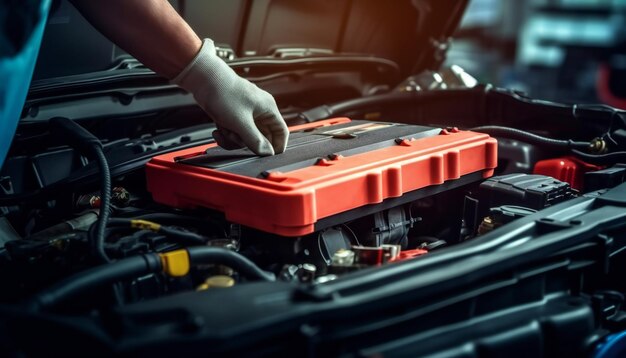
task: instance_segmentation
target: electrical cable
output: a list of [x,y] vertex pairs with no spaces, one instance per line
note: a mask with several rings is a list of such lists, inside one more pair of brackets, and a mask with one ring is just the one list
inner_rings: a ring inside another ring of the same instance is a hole
[[[198,234],[169,226],[164,226],[154,222],[146,220],[118,218],[112,218],[108,220],[106,229],[109,228],[124,228],[142,230],[149,230],[156,233],[160,233],[177,240],[180,244],[191,245],[203,245],[207,243],[208,238]],[[88,234],[90,236],[94,236],[98,228],[95,222],[90,228]]]
[[67,118],[61,117],[56,117],[49,120],[51,131],[58,131],[60,136],[68,139],[68,144],[83,154],[90,154],[95,157],[98,165],[100,175],[101,193],[100,213],[96,222],[96,229],[93,236],[89,236],[92,255],[102,262],[105,263],[110,261],[105,252],[104,245],[107,222],[110,215],[111,205],[111,175],[107,160],[104,152],[102,143],[99,139],[77,123]]
[[542,145],[565,150],[571,150],[572,154],[585,161],[591,164],[602,165],[608,165],[618,163],[626,163],[626,152],[622,151],[605,154],[589,154],[582,151],[587,150],[591,147],[591,142],[577,142],[570,140],[561,140],[544,137],[528,132],[513,128],[497,126],[479,126],[471,130],[496,136],[500,136],[518,140],[522,140],[534,144]]
[[572,150],[573,154],[574,154],[582,160],[591,164],[600,165],[611,165],[621,163],[626,163],[626,151],[615,152],[611,153],[603,154],[590,154],[577,150]]
[[111,176],[107,160],[101,147],[94,147],[94,151],[96,155],[97,160],[101,176],[101,198],[99,218],[96,222],[97,226],[95,239],[91,241],[93,253],[103,262],[110,262],[110,260],[106,254],[104,247],[106,230],[110,214],[111,202]]
[[212,229],[219,229],[220,233],[223,237],[227,237],[228,235],[225,229],[220,222],[212,218],[204,216],[201,218],[170,213],[148,213],[140,215],[136,215],[131,218],[136,219],[157,222],[164,225],[170,222],[175,222],[180,226],[188,226],[186,225],[197,227],[201,226],[205,227],[209,227]]
[[363,246],[360,242],[357,235],[355,233],[350,227],[344,224],[339,226],[343,227],[350,232],[353,237],[355,241],[358,246]]
[[590,142],[581,142],[569,140],[562,140],[544,137],[533,133],[513,128],[501,126],[481,126],[470,129],[473,131],[479,132],[496,136],[504,137],[516,140],[521,140],[532,144],[536,144],[564,150],[572,150],[576,149],[580,150],[584,150],[589,148],[591,144]]

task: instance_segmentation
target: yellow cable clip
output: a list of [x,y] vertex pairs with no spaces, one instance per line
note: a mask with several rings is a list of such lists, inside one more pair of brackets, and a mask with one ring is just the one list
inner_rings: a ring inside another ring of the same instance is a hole
[[159,254],[163,268],[163,272],[172,277],[180,277],[184,276],[188,274],[190,269],[190,261],[188,251],[183,249]]
[[161,225],[150,221],[144,220],[131,220],[130,223],[131,228],[143,230],[149,230],[154,232],[158,232],[160,230],[161,226]]

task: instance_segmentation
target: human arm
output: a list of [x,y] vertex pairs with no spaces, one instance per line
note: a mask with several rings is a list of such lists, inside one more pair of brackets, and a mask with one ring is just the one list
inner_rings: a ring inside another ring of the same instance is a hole
[[261,155],[269,155],[283,152],[287,144],[288,130],[272,96],[248,81],[238,76],[229,66],[216,55],[212,40],[202,41],[166,0],[73,0],[72,2],[87,19],[106,36],[151,69],[191,92],[198,103],[216,123],[219,129],[213,134],[220,145],[230,148],[246,145],[254,152]]

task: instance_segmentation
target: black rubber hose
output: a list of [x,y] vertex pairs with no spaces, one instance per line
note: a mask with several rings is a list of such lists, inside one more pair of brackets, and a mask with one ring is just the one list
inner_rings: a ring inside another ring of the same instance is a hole
[[120,260],[109,264],[98,266],[70,277],[60,282],[36,295],[27,303],[27,307],[33,310],[42,310],[53,307],[61,303],[93,289],[107,285],[110,285],[123,280],[136,278],[151,273],[161,271],[162,267],[159,256],[155,254],[149,254],[147,255],[135,256]]
[[578,142],[570,140],[562,140],[544,137],[533,133],[513,128],[501,126],[481,126],[470,129],[473,131],[479,132],[499,137],[503,137],[511,139],[523,141],[534,144],[565,150],[574,150],[572,149],[584,150],[589,148],[591,142]]
[[[127,258],[104,265],[98,266],[70,277],[39,293],[27,302],[27,307],[32,310],[42,310],[49,309],[81,294],[106,285],[111,285],[121,281],[136,278],[151,273],[161,272],[162,268],[161,259],[158,254],[153,253]],[[275,281],[275,277],[272,273],[263,271],[251,261],[237,253],[226,249],[214,247],[193,247],[187,249],[191,266],[211,264],[218,264],[228,266],[244,277],[252,280]]]
[[242,255],[230,250],[214,247],[208,247],[191,247],[187,249],[192,264],[218,264],[230,267],[241,275],[249,279],[267,281],[275,281],[275,275],[272,273],[264,271],[261,269],[254,263]]

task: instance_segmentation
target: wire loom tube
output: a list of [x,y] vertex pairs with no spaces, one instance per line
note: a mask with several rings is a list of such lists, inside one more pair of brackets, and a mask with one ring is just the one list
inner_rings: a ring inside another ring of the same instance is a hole
[[[36,295],[27,302],[26,306],[33,311],[37,311],[49,309],[95,288],[138,277],[147,274],[161,272],[164,268],[159,254],[152,253],[139,256],[131,257],[93,268],[70,277]],[[272,273],[264,271],[242,255],[226,249],[211,247],[192,247],[187,249],[190,265],[217,264],[228,266],[250,280],[275,281],[275,277]]]
[[96,156],[101,176],[101,208],[99,217],[97,221],[96,234],[95,238],[91,241],[92,245],[93,254],[103,262],[110,262],[110,260],[106,254],[104,248],[106,229],[110,214],[111,200],[111,176],[110,171],[106,157],[101,146],[95,146],[93,150]]
[[52,132],[67,139],[68,144],[83,154],[88,153],[92,154],[97,160],[100,176],[100,191],[101,199],[100,214],[96,223],[96,229],[93,236],[90,235],[90,243],[93,256],[97,258],[102,262],[111,262],[106,254],[104,248],[105,235],[107,223],[110,215],[111,185],[111,175],[106,156],[105,156],[102,143],[99,139],[77,123],[67,118],[61,117],[57,117],[49,119],[49,124]]

